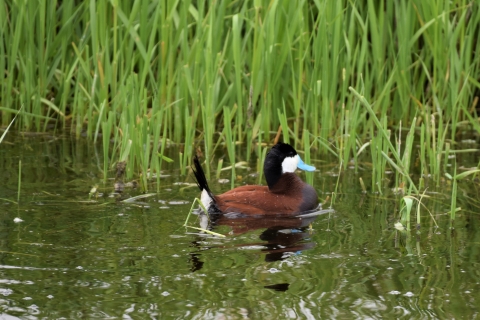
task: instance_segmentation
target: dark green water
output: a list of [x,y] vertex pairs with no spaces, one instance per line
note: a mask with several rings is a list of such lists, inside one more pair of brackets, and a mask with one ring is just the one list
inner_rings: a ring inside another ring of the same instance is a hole
[[[447,213],[450,209],[450,186],[446,181],[441,188],[429,188],[431,198],[423,200],[439,227],[435,226],[429,211],[423,210],[420,233],[402,234],[393,227],[398,217],[399,198],[386,188],[384,195],[361,193],[357,175],[349,169],[339,179],[338,194],[334,205],[335,213],[319,216],[312,223],[312,230],[292,227],[279,232],[268,229],[264,221],[225,221],[214,230],[227,236],[223,239],[190,234],[182,226],[198,189],[186,186],[184,182],[193,183],[193,177],[180,176],[178,167],[172,164],[165,173],[171,176],[162,180],[161,193],[134,203],[120,203],[107,195],[113,190],[113,180],[103,186],[101,148],[94,145],[44,136],[3,143],[0,148],[2,185],[0,191],[0,319],[71,318],[262,319],[442,318],[477,318],[480,311],[480,248],[479,184],[466,181],[460,182],[457,203],[462,208],[452,226]],[[318,171],[314,173],[314,184],[323,200],[336,188],[338,168],[317,160]],[[22,159],[22,186],[19,204],[13,203],[17,198],[18,160]],[[90,188],[97,183],[104,196],[93,202],[88,201]],[[478,163],[478,154],[468,154],[456,159],[466,166]],[[256,170],[252,162],[252,170],[237,169],[237,174],[245,177],[244,182],[255,183],[256,178],[248,176]],[[211,182],[215,192],[226,191],[230,186]],[[139,195],[139,190],[127,190],[127,195]],[[177,159],[177,150],[171,149],[171,156]],[[372,184],[363,176],[367,187]],[[229,171],[221,178],[230,178]]]

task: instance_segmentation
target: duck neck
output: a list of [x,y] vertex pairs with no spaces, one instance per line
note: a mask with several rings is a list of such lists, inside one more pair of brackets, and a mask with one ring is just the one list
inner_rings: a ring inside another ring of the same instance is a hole
[[281,166],[278,166],[274,164],[270,164],[267,159],[266,161],[265,159],[264,172],[265,178],[267,182],[269,189],[271,189],[277,184],[280,179],[282,175],[282,170]]

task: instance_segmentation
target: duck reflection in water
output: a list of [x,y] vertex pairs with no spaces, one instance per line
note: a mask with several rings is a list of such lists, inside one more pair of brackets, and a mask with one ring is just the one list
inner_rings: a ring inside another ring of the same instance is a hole
[[[261,246],[260,252],[265,253],[265,261],[270,262],[282,260],[306,250],[313,248],[315,244],[310,238],[311,234],[309,226],[318,216],[333,212],[332,209],[323,210],[319,207],[318,209],[309,211],[297,216],[271,215],[261,217],[230,213],[228,214],[212,214],[208,216],[199,209],[195,213],[199,215],[200,228],[207,230],[211,230],[217,226],[227,226],[232,229],[231,233],[235,235],[239,235],[259,229],[266,229],[259,235],[260,242],[253,242],[237,245],[234,247],[246,247]],[[191,270],[196,271],[202,268],[203,264],[201,260],[201,252],[216,247],[224,247],[219,245],[205,246],[204,241],[195,241],[191,244],[199,250],[191,253]]]

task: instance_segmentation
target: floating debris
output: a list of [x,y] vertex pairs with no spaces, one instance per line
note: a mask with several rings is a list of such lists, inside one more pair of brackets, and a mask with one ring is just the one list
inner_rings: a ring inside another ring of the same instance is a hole
[[191,202],[189,201],[169,201],[168,204],[173,205],[181,205],[188,204]]

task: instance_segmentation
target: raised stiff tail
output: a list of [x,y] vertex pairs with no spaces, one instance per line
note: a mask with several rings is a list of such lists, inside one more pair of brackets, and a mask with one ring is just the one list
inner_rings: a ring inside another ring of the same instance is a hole
[[[200,164],[198,157],[195,155],[193,160],[195,168],[192,168],[194,174],[196,179],[197,184],[199,188],[202,192],[202,202],[207,209],[211,203],[211,202],[215,202],[214,197],[214,196],[210,190],[206,179],[205,174]],[[208,202],[206,198],[210,198]]]

